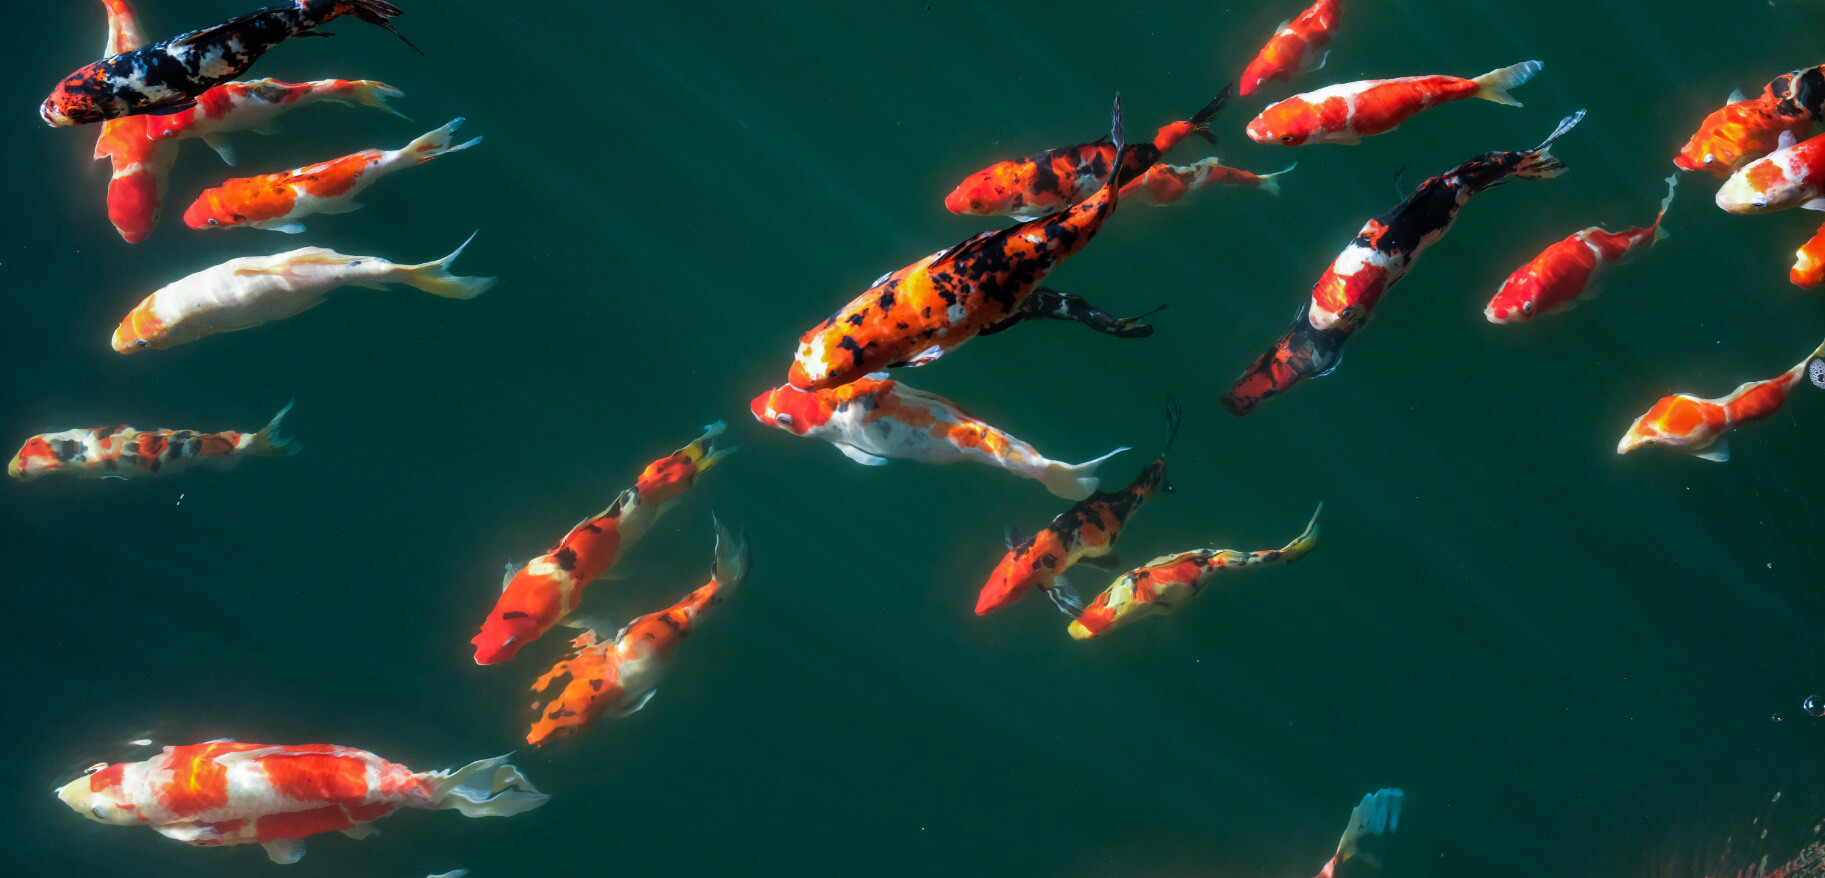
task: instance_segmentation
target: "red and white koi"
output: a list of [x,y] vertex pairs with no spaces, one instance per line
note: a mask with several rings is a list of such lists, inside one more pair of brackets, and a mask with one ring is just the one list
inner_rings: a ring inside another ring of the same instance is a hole
[[1257,55],[1245,68],[1240,80],[1239,95],[1248,96],[1269,81],[1289,81],[1294,75],[1323,68],[1330,51],[1324,48],[1332,39],[1340,11],[1341,0],[1318,0],[1293,20],[1283,21]]
[[282,420],[292,407],[289,403],[260,430],[250,433],[227,431],[211,433],[165,429],[139,430],[125,425],[39,434],[28,439],[8,464],[8,476],[23,482],[54,474],[98,478],[128,478],[177,472],[201,464],[227,469],[246,457],[293,455],[300,451],[298,443],[279,435]]
[[216,86],[203,93],[192,108],[168,115],[146,116],[146,137],[160,142],[200,138],[229,165],[235,165],[234,147],[223,135],[229,132],[251,130],[264,135],[278,131],[277,119],[290,110],[314,103],[361,104],[405,117],[387,103],[389,99],[404,96],[402,91],[380,82],[331,79],[295,84],[269,78],[259,80],[231,82]]
[[1783,74],[1767,84],[1762,94],[1746,100],[1739,90],[1731,95],[1726,106],[1708,115],[1673,161],[1682,170],[1708,170],[1720,178],[1727,177],[1743,164],[1762,157],[1778,148],[1780,135],[1786,134],[1797,139],[1809,134],[1825,103],[1825,67],[1814,67]]
[[[94,159],[110,158],[112,173],[108,188],[107,205],[109,219],[123,239],[130,243],[142,242],[151,234],[160,217],[169,172],[175,161],[177,145],[150,140],[149,131],[155,116],[132,116],[104,121],[94,152]],[[109,32],[103,55],[113,55],[137,48],[146,42],[135,13],[128,0],[103,0],[109,19]]]
[[382,290],[387,284],[402,283],[445,298],[472,299],[495,285],[496,277],[457,277],[446,270],[470,241],[442,259],[418,265],[398,265],[377,257],[351,256],[323,248],[304,248],[265,257],[240,257],[186,276],[147,296],[125,317],[112,336],[113,349],[125,354],[180,345],[214,333],[244,329],[296,315],[321,303],[330,292],[347,285]]
[[510,816],[542,806],[547,799],[503,756],[477,761],[457,770],[416,772],[360,749],[318,744],[276,746],[215,740],[204,744],[164,747],[159,755],[145,761],[102,765],[58,788],[54,794],[74,811],[101,824],[147,827],[169,838],[196,846],[262,845],[273,863],[294,863],[304,855],[303,838],[337,830],[357,840],[376,833],[369,823],[403,808],[454,809],[469,817]]
[[885,465],[890,457],[940,465],[974,460],[1041,483],[1050,492],[1065,499],[1082,500],[1097,490],[1096,466],[1125,449],[1121,448],[1076,466],[1048,459],[1029,444],[979,420],[949,400],[888,379],[885,373],[873,373],[841,387],[808,392],[786,385],[764,392],[753,399],[750,407],[757,420],[798,435],[827,440],[849,459],[868,466]]
[[1672,201],[1678,176],[1667,177],[1668,191],[1651,226],[1612,233],[1595,226],[1586,228],[1550,246],[1532,260],[1511,274],[1485,307],[1485,317],[1491,324],[1517,323],[1550,313],[1569,310],[1585,299],[1593,278],[1600,269],[1627,259],[1637,251],[1649,248],[1668,236],[1661,223]]
[[638,617],[622,628],[612,641],[599,642],[594,630],[587,631],[571,643],[576,650],[572,657],[554,665],[533,684],[533,692],[543,694],[560,679],[566,683],[544,707],[533,703],[539,715],[525,738],[532,746],[541,746],[554,738],[577,734],[605,713],[621,718],[640,710],[652,698],[666,673],[674,652],[710,608],[719,604],[746,578],[751,558],[746,541],[713,519],[716,532],[715,557],[710,581],[664,611]]
[[1247,186],[1276,195],[1280,192],[1278,177],[1294,169],[1297,162],[1278,172],[1260,175],[1244,170],[1221,165],[1217,157],[1209,157],[1188,166],[1157,164],[1139,179],[1129,183],[1121,194],[1122,200],[1141,197],[1141,202],[1159,206],[1175,203],[1194,191],[1217,185]]
[[186,210],[185,223],[195,229],[247,226],[295,234],[306,228],[296,220],[315,214],[345,214],[364,206],[353,199],[375,181],[395,171],[422,164],[444,154],[473,147],[482,141],[480,137],[452,146],[451,136],[465,120],[460,116],[443,127],[426,133],[399,150],[368,149],[326,162],[282,172],[230,180],[201,194]]
[[1795,143],[1792,133],[1783,131],[1779,136],[1779,148],[1768,155],[1744,165],[1729,177],[1716,193],[1716,204],[1725,211],[1740,214],[1760,214],[1796,208],[1825,211],[1825,134]]
[[608,508],[576,525],[549,551],[516,570],[510,564],[502,580],[502,592],[471,643],[475,648],[475,662],[484,665],[509,661],[521,649],[567,618],[578,606],[587,585],[610,570],[622,555],[640,540],[651,527],[704,472],[735,450],[713,448],[710,441],[727,427],[720,421],[708,426],[704,434],[686,446],[646,466],[634,487],[622,492]]
[[1123,574],[1098,596],[1068,628],[1070,637],[1080,640],[1093,638],[1155,614],[1171,614],[1204,591],[1209,584],[1226,572],[1251,567],[1293,563],[1304,557],[1316,546],[1318,516],[1322,509],[1321,503],[1302,534],[1280,549],[1249,552],[1224,549],[1204,549],[1157,557],[1143,566]]
[[1772,379],[1743,383],[1723,398],[1703,399],[1682,393],[1664,397],[1634,421],[1618,445],[1618,454],[1624,454],[1643,446],[1656,445],[1668,447],[1709,460],[1721,462],[1729,460],[1729,446],[1726,434],[1743,424],[1770,417],[1785,403],[1792,389],[1809,375],[1815,386],[1825,387],[1825,343],[1793,367]]
[[1246,135],[1258,142],[1295,146],[1310,143],[1356,144],[1364,137],[1392,131],[1413,114],[1445,102],[1475,98],[1517,107],[1522,106],[1507,91],[1528,81],[1544,66],[1540,61],[1527,61],[1470,79],[1439,75],[1419,76],[1345,83],[1288,98],[1266,108],[1246,126]]
[[1790,279],[1792,283],[1808,290],[1825,280],[1825,225],[1821,225],[1819,231],[1796,251],[1796,260],[1790,272]]

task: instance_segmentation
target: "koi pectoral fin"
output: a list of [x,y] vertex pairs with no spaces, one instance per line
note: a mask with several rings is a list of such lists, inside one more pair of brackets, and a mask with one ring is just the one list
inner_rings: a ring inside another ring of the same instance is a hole
[[1082,615],[1085,607],[1080,595],[1076,589],[1063,575],[1053,578],[1051,583],[1041,588],[1060,611],[1069,617],[1076,618]]
[[1079,559],[1077,563],[1108,571],[1118,570],[1121,565],[1119,558],[1114,553],[1098,556],[1086,556]]
[[883,466],[889,461],[885,458],[866,453],[850,445],[841,443],[835,443],[836,449],[853,461],[866,466]]

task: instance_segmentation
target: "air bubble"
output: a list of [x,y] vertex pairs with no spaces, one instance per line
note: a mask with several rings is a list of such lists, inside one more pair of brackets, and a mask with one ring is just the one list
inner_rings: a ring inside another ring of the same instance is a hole
[[1815,358],[1810,363],[1808,369],[1809,375],[1813,384],[1818,387],[1825,388],[1825,358]]
[[1802,707],[1810,716],[1817,717],[1825,717],[1825,699],[1818,695],[1810,695],[1802,702]]

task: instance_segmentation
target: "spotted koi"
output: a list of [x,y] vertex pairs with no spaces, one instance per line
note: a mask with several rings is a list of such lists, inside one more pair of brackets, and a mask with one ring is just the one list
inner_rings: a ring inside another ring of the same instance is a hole
[[1782,133],[1797,139],[1810,133],[1813,123],[1825,115],[1825,66],[1788,72],[1767,83],[1761,95],[1746,100],[1739,92],[1733,93],[1725,106],[1709,114],[1673,160],[1677,167],[1688,171],[1708,170],[1720,178],[1728,177],[1745,163],[1760,158],[1777,149]]
[[[175,161],[177,145],[152,141],[148,136],[151,117],[126,117],[103,122],[94,153],[94,159],[110,158],[111,174],[107,197],[108,216],[120,236],[129,243],[137,243],[148,238],[159,220],[169,172]],[[103,55],[112,55],[139,47],[146,42],[135,12],[127,0],[103,0],[109,19],[109,31]]]
[[1227,572],[1251,567],[1293,563],[1304,557],[1316,545],[1318,513],[1323,509],[1321,503],[1302,534],[1280,549],[1249,552],[1224,549],[1204,549],[1157,557],[1144,566],[1122,574],[1067,627],[1071,637],[1080,640],[1093,638],[1155,614],[1171,614],[1200,594],[1212,582]]
[[126,426],[74,429],[30,437],[8,463],[8,476],[25,482],[53,474],[95,478],[108,477],[129,478],[178,472],[203,463],[225,469],[248,457],[293,455],[299,452],[299,444],[280,435],[281,420],[293,407],[288,403],[267,425],[253,433],[226,431],[212,433],[165,429],[141,430]]
[[745,580],[751,559],[745,538],[732,534],[717,520],[715,558],[710,581],[664,611],[635,618],[610,641],[599,641],[593,629],[573,640],[574,655],[550,668],[533,684],[533,691],[542,695],[563,679],[564,685],[546,705],[533,704],[539,715],[525,738],[532,746],[541,746],[555,738],[577,734],[606,713],[621,718],[640,710],[652,698],[666,673],[674,652],[710,608],[721,603]]
[[1328,45],[1338,24],[1341,2],[1337,0],[1318,0],[1294,19],[1283,21],[1257,55],[1247,66],[1241,76],[1239,94],[1247,97],[1269,81],[1289,81],[1294,75],[1320,69],[1324,66],[1329,54]]
[[1672,201],[1678,176],[1667,177],[1668,191],[1651,226],[1612,233],[1595,226],[1584,229],[1552,245],[1509,276],[1502,287],[1486,306],[1485,317],[1491,324],[1517,323],[1550,313],[1569,310],[1581,301],[1591,297],[1587,292],[1596,273],[1603,267],[1621,262],[1640,250],[1648,249],[1668,235],[1660,224]]
[[221,186],[204,191],[185,212],[185,223],[194,229],[253,227],[297,235],[306,228],[296,220],[315,214],[338,214],[351,212],[364,206],[353,199],[377,179],[401,169],[422,164],[444,154],[473,147],[482,141],[480,137],[452,146],[451,136],[465,120],[460,116],[442,128],[424,134],[399,150],[368,149],[326,162],[277,173],[228,180]]
[[1310,143],[1356,144],[1364,137],[1390,132],[1416,113],[1445,102],[1476,98],[1512,106],[1522,106],[1507,91],[1530,80],[1544,65],[1538,61],[1527,61],[1470,79],[1437,75],[1346,83],[1295,96],[1269,106],[1249,123],[1245,132],[1254,141],[1294,146]]
[[79,68],[61,80],[41,106],[41,116],[47,124],[58,128],[132,115],[177,111],[191,107],[205,90],[238,77],[268,50],[291,37],[330,36],[313,29],[335,18],[350,15],[384,28],[411,45],[388,21],[403,11],[384,0],[291,0],[200,30],[114,54]]
[[1792,389],[1808,376],[1809,368],[1821,372],[1821,357],[1825,357],[1825,343],[1793,367],[1770,380],[1744,382],[1724,398],[1704,399],[1681,393],[1664,397],[1634,421],[1618,445],[1618,454],[1625,454],[1643,446],[1656,445],[1672,448],[1704,459],[1721,462],[1729,460],[1729,446],[1726,434],[1743,424],[1764,419],[1775,413],[1786,401]]
[[1166,458],[1179,427],[1181,411],[1177,400],[1169,400],[1167,415],[1168,438],[1159,457],[1147,466],[1132,483],[1118,492],[1097,491],[1056,518],[1034,536],[1024,537],[1010,529],[1008,536],[1009,547],[980,593],[975,611],[980,616],[1012,604],[1034,588],[1041,589],[1064,612],[1075,617],[1084,609],[1074,588],[1062,576],[1073,565],[1084,560],[1108,557],[1125,525],[1148,499],[1160,492],[1172,490],[1164,477]]
[[1810,289],[1825,280],[1825,225],[1821,225],[1819,231],[1796,251],[1796,260],[1790,274],[1790,281],[1801,288]]
[[416,772],[361,749],[321,744],[269,745],[223,741],[164,747],[159,755],[144,761],[102,765],[58,788],[54,794],[74,811],[96,822],[120,826],[146,826],[169,838],[196,846],[262,845],[273,863],[294,863],[304,855],[303,838],[336,830],[359,840],[376,832],[369,824],[402,808],[453,809],[468,817],[510,816],[536,808],[548,801],[504,756],[477,761],[454,771]]
[[1221,165],[1216,157],[1210,157],[1188,166],[1158,164],[1149,169],[1142,177],[1128,184],[1121,196],[1125,200],[1138,197],[1154,206],[1164,206],[1175,203],[1191,192],[1218,185],[1248,186],[1276,195],[1280,192],[1278,177],[1294,169],[1297,162],[1278,172],[1259,175],[1248,171]]
[[249,130],[265,135],[278,131],[277,119],[290,110],[314,103],[363,104],[406,118],[387,103],[390,99],[404,96],[400,90],[379,82],[332,79],[293,84],[269,78],[259,80],[231,82],[216,86],[203,93],[194,107],[176,113],[144,117],[147,137],[164,143],[199,137],[229,165],[235,165],[234,145],[223,135],[229,132]]
[[1760,214],[1796,208],[1825,211],[1825,134],[1795,143],[1794,134],[1784,131],[1779,134],[1778,147],[1774,152],[1745,164],[1727,178],[1716,194],[1716,203],[1723,210],[1739,214]]
[[508,567],[502,583],[502,592],[471,644],[475,647],[475,662],[483,666],[511,660],[519,650],[570,616],[580,603],[585,587],[604,574],[647,533],[650,528],[704,472],[735,450],[713,448],[710,441],[727,427],[720,421],[708,426],[704,434],[686,446],[646,466],[633,488],[623,491],[607,509],[578,523],[546,553],[517,569]]

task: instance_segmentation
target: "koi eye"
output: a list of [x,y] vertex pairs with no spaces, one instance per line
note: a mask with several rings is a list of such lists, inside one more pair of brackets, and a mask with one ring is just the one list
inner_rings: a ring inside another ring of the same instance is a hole
[[1531,316],[1535,310],[1535,303],[1532,301],[1528,301],[1523,303],[1521,310],[1525,314]]
[[1347,306],[1339,312],[1339,316],[1343,318],[1352,318],[1356,310],[1354,306],[1351,306]]
[[97,820],[106,820],[106,810],[99,805],[91,806],[90,810]]
[[107,767],[107,763],[96,763],[84,769],[84,774],[87,775],[95,773]]
[[1279,138],[1281,142],[1290,144],[1294,140],[1293,135],[1287,134],[1283,135]]
[[775,416],[776,423],[780,425],[789,427],[794,424],[794,420],[790,414],[780,413]]
[[218,220],[214,218],[207,219],[207,223],[212,226],[219,226],[220,224]]
[[1757,199],[1751,202],[1752,206],[1758,209],[1762,209],[1767,207],[1769,202],[1765,199]]
[[149,340],[143,339],[135,339],[133,342],[134,346],[140,348],[146,348],[150,346]]

